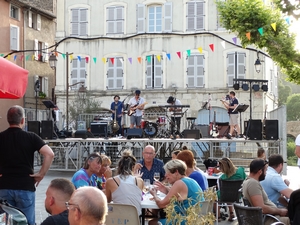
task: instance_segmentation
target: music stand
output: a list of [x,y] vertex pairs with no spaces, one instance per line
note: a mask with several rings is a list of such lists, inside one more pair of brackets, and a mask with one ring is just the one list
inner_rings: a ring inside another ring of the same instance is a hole
[[[238,104],[233,110],[232,112],[236,112],[236,111],[240,113],[240,135],[239,133],[240,137],[242,134],[241,130],[242,126],[242,120],[241,113],[246,111],[249,106],[249,105],[242,104]],[[247,138],[247,134],[246,132],[246,136]]]

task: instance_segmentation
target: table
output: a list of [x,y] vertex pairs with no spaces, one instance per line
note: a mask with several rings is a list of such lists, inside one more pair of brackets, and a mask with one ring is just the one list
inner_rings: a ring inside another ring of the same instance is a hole
[[[159,209],[159,208],[154,200],[151,200],[149,199],[153,197],[150,193],[146,193],[148,194],[143,195],[143,199],[141,203],[142,211],[142,225],[145,225],[145,215],[146,209]],[[158,190],[157,196],[161,199],[163,199],[166,195],[163,193],[159,191]]]
[[222,173],[215,174],[211,175],[209,175],[206,173],[204,173],[208,181],[208,185],[209,187],[216,186],[217,186],[218,179],[221,177]]

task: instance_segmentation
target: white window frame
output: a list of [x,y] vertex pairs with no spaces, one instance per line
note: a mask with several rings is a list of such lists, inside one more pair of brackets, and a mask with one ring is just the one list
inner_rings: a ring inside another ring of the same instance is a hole
[[186,30],[189,31],[195,31],[204,30],[205,28],[205,2],[203,1],[190,1],[192,2],[187,2],[186,14],[186,23],[187,25]]
[[234,83],[233,80],[234,79],[245,79],[246,75],[246,53],[242,52],[229,52],[231,53],[227,53],[227,85],[228,87],[232,87]]
[[120,6],[118,5],[116,6],[108,6],[106,9],[106,18],[107,16],[106,22],[106,26],[107,26],[106,30],[106,34],[124,34],[124,6]]
[[192,54],[189,56],[187,56],[187,78],[186,83],[188,88],[204,88],[205,86],[205,58],[204,54]]
[[[71,34],[71,36],[87,36],[88,34],[88,26],[89,22],[88,15],[88,8],[85,8],[80,7],[76,8],[72,8],[71,11],[71,18],[70,22],[71,30],[70,28]],[[78,15],[75,14],[78,13]]]
[[[106,66],[107,66],[106,70],[107,70],[106,76],[107,74],[107,84],[106,88],[109,90],[113,90],[114,89],[118,90],[123,89],[124,85],[124,58],[120,56],[114,56],[114,57],[109,57],[108,56]],[[111,59],[113,58],[114,63],[111,62]]]
[[[10,17],[14,19],[19,20],[20,16],[20,8],[12,4],[10,4],[10,9],[9,7],[10,12],[9,13]],[[16,15],[12,15],[12,11],[13,7],[16,11]]]
[[20,42],[20,35],[19,37],[20,32],[20,28],[18,26],[10,25],[10,50],[19,50],[19,44],[20,46],[19,40]]
[[[152,55],[147,55],[145,61],[146,59],[145,65],[146,63],[145,80],[145,85],[146,89],[159,89],[163,88],[163,57],[161,53],[160,56],[160,62],[157,58],[158,54],[150,54]],[[150,57],[150,62],[148,61],[148,57]]]
[[[87,67],[86,63],[85,58],[82,57],[80,61],[79,60],[78,58],[73,58],[72,61],[71,72],[71,76],[70,85],[80,82],[82,82],[86,83],[86,67]],[[83,84],[78,84],[71,87],[72,90],[78,90],[81,86]]]
[[[38,97],[39,96],[39,92],[41,92],[45,93],[48,98],[49,96],[49,88],[48,77],[43,77],[38,75],[34,75],[33,84],[34,87],[36,81],[39,80],[40,87],[38,92],[37,93]],[[34,96],[36,96],[36,93],[34,89]]]
[[[148,17],[147,24],[148,32],[151,33],[161,33],[163,29],[163,10],[163,6],[161,5],[151,5],[147,7],[147,19]],[[150,10],[152,10],[153,8],[154,12],[150,14]],[[160,8],[160,14],[157,12]],[[150,18],[153,16],[153,17],[151,20]]]

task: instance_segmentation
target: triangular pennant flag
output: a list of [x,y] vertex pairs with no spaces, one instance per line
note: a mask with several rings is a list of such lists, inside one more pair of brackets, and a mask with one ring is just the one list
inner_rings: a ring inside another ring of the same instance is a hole
[[97,59],[98,58],[94,57],[93,58],[94,63],[96,63]]
[[77,58],[80,62],[81,60],[81,56],[77,56]]
[[73,60],[73,55],[69,55],[70,60]]
[[114,58],[110,58],[111,63],[114,65]]
[[221,41],[221,44],[224,49],[225,49],[225,41]]
[[21,55],[20,60],[22,61],[24,57],[24,55]]
[[63,59],[65,59],[66,55],[67,54],[63,53],[62,54]]
[[0,54],[0,57],[4,57],[4,54]]
[[86,63],[89,63],[89,57],[88,56],[86,57],[85,58]]
[[14,55],[14,61],[16,61],[17,57],[17,55]]
[[129,58],[128,59],[131,65],[132,63],[132,58],[131,57]]
[[191,52],[191,50],[188,50],[186,51],[188,56],[190,56]]
[[251,36],[250,32],[248,32],[247,31],[246,36],[248,39],[249,41],[251,37]]
[[141,57],[139,57],[137,58],[139,63],[141,63]]
[[11,55],[8,55],[7,58],[9,61],[11,57]]
[[209,46],[212,51],[213,53],[214,51],[214,44],[210,44]]
[[35,55],[32,55],[32,61],[35,60]]
[[203,48],[201,47],[199,47],[198,50],[202,55],[203,52]]
[[258,31],[262,37],[264,34],[263,27],[262,27],[258,29]]
[[181,52],[177,52],[178,57],[181,59]]
[[233,37],[232,39],[235,45],[237,44],[237,37]]
[[168,59],[169,59],[170,61],[171,57],[170,53],[168,53],[166,54]]
[[150,63],[151,63],[151,56],[146,56],[147,62]]
[[103,56],[102,60],[105,65],[106,61],[106,60]]
[[161,56],[160,55],[156,55],[157,60],[160,62],[161,60]]
[[31,55],[27,55],[26,57],[26,61],[28,61],[30,56]]
[[290,25],[290,17],[288,17],[285,19],[288,25]]
[[58,52],[55,52],[55,56],[58,57]]
[[271,26],[272,27],[275,32],[276,30],[276,23],[272,23]]
[[123,64],[123,58],[118,58],[120,63]]

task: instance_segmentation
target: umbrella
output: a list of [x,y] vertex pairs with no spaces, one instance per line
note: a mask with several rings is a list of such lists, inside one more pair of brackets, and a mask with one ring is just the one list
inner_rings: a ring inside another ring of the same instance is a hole
[[1,57],[0,58],[0,98],[11,99],[18,99],[23,97],[26,91],[28,80],[28,71],[9,61]]

